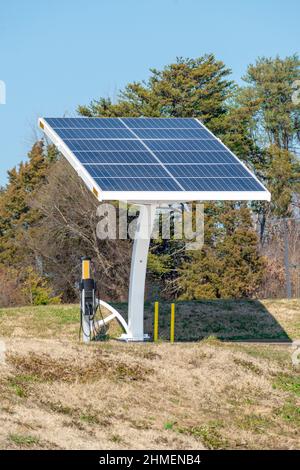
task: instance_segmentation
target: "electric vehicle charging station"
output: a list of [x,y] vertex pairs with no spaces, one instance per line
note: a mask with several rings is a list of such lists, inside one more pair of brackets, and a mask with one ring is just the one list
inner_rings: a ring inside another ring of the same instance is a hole
[[95,280],[91,278],[91,259],[85,256],[82,260],[82,278],[80,284],[80,290],[81,320],[82,338],[85,343],[90,341],[93,330],[93,321],[96,311],[96,284]]

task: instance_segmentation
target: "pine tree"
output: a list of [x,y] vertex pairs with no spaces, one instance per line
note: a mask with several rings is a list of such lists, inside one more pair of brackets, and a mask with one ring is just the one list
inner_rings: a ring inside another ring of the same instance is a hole
[[45,180],[48,169],[52,162],[56,160],[58,154],[53,145],[45,149],[42,141],[38,141],[32,148],[28,155],[28,161],[20,164],[18,169],[14,168],[8,172],[8,184],[2,191],[0,197],[0,264],[11,265],[15,266],[23,261],[24,255],[21,239],[26,235],[26,229],[37,220],[40,216],[35,210],[30,208],[30,200],[33,196],[36,190]]
[[206,298],[231,298],[254,297],[258,289],[264,272],[264,260],[259,254],[257,248],[258,240],[253,228],[250,211],[245,204],[240,205],[235,203],[220,203],[214,207],[214,213],[210,213],[209,227],[205,232],[205,243],[202,250],[190,254],[189,259],[185,261],[180,269],[177,281],[179,297],[186,300]]
[[284,217],[291,215],[293,194],[299,193],[299,185],[300,165],[295,153],[296,148],[300,141],[300,105],[292,102],[293,86],[294,82],[300,79],[300,60],[297,55],[284,58],[259,58],[255,64],[249,65],[244,79],[246,86],[241,89],[237,97],[237,106],[242,108],[247,116],[249,133],[254,145],[249,150],[247,159],[248,163],[272,193],[272,203],[256,202],[252,204],[252,208],[259,214],[260,228],[260,239],[263,244],[267,221],[270,217],[279,216]]
[[136,82],[128,84],[120,94],[118,102],[113,105],[110,99],[102,98],[98,101],[94,101],[88,106],[79,106],[78,110],[81,115],[91,117],[108,116],[106,117],[125,116],[137,117],[141,116],[158,117],[197,117],[207,124],[211,123],[211,128],[216,129],[220,115],[226,114],[226,100],[231,97],[235,89],[234,83],[228,79],[231,70],[226,68],[223,62],[217,60],[211,53],[197,59],[188,59],[178,58],[176,63],[168,65],[162,70],[151,69],[150,79],[145,83]]

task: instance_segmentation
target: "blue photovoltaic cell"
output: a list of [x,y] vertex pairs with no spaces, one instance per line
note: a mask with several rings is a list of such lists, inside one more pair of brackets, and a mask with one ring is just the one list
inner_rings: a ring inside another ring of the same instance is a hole
[[157,178],[169,178],[169,175],[161,164],[153,165],[105,165],[85,165],[85,167],[92,176],[96,178]]
[[201,191],[262,191],[263,189],[261,185],[252,177],[247,178],[215,178],[176,178],[181,183],[183,187],[189,187],[189,191],[200,191],[199,188],[203,188]]
[[177,150],[184,151],[210,150],[224,150],[224,146],[217,140],[209,139],[211,140],[206,139],[202,140],[148,140],[146,143],[149,148],[154,151],[179,151]]
[[47,118],[46,120],[49,125],[54,129],[71,129],[94,128],[106,128],[110,129],[117,128],[125,128],[126,126],[117,118],[57,118]]
[[155,154],[162,163],[171,165],[182,164],[186,163],[189,164],[204,164],[209,163],[213,164],[224,163],[237,163],[236,158],[230,153],[224,149],[225,150],[219,151],[193,151],[185,152],[175,151],[177,152],[166,151],[160,152],[156,151]]
[[86,164],[113,164],[117,163],[122,164],[146,164],[157,163],[156,158],[149,152],[145,148],[145,151],[126,152],[122,151],[110,152],[84,152],[74,151],[75,155],[81,163]]
[[167,118],[169,119],[163,118],[121,118],[122,122],[131,129],[137,129],[146,128],[150,129],[155,128],[159,129],[166,128],[172,129],[181,128],[199,128],[199,123],[195,119],[185,118]]
[[64,141],[71,150],[97,151],[138,151],[145,150],[145,148],[141,142],[137,140],[120,140],[122,139],[114,140],[85,140],[71,140],[65,139]]
[[186,129],[138,129],[132,130],[136,135],[143,140],[150,139],[157,139],[161,140],[166,139],[213,139],[212,135],[205,129],[200,127],[197,129],[192,128]]
[[222,164],[216,165],[205,164],[201,165],[194,165],[184,164],[172,166],[171,169],[172,174],[177,178],[184,177],[192,178],[197,177],[213,178],[230,177],[240,178],[245,177],[249,177],[249,173],[247,171],[244,167],[237,163],[233,165]]
[[128,179],[120,178],[110,178],[102,179],[94,178],[99,185],[103,191],[180,191],[178,185],[174,179],[170,177],[171,178],[132,178]]
[[263,187],[227,148],[197,120],[181,118],[166,119],[162,118],[48,118],[45,120],[69,148],[102,190],[109,191],[265,191]]
[[105,128],[107,129],[95,128],[92,129],[88,128],[81,129],[57,129],[56,132],[61,138],[66,139],[74,139],[76,140],[81,139],[85,140],[104,139],[134,139],[134,137],[131,132],[131,131],[125,128],[123,129],[113,129]]

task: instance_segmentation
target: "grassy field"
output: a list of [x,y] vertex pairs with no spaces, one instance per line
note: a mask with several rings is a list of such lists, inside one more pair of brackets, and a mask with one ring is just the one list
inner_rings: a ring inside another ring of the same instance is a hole
[[[259,301],[235,301],[180,302],[176,308],[176,344],[166,342],[169,332],[169,304],[160,305],[160,343],[124,344],[113,340],[85,345],[78,343],[78,306],[29,307],[0,310],[0,338],[6,345],[6,361],[0,364],[0,449],[203,449],[293,449],[300,448],[300,370],[291,364],[291,340],[300,339],[300,302],[296,300]],[[146,306],[145,331],[151,333],[153,304]],[[113,323],[108,334],[113,337],[119,334],[119,327]],[[124,312],[127,306],[119,304],[118,308]]]

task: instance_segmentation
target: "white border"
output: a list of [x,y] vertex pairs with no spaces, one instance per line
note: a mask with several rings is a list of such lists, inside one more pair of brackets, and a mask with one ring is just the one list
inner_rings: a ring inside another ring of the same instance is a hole
[[[102,191],[100,187],[83,166],[73,153],[58,135],[47,123],[44,118],[39,118],[38,125],[51,140],[68,161],[82,179],[86,185],[93,193],[99,201],[110,200],[122,200],[126,201],[150,203],[162,201],[178,201],[176,202],[195,201],[238,200],[242,201],[255,200],[260,200],[271,201],[271,194],[267,189],[260,191]],[[260,185],[264,188],[256,176],[252,174],[245,164],[238,159],[218,138],[219,141],[247,171]],[[196,118],[194,119],[202,126],[215,138],[217,138]],[[98,194],[98,197],[95,193],[95,190]]]
[[207,201],[226,200],[230,201],[237,200],[243,201],[254,200],[263,200],[270,201],[269,192],[261,191],[210,191],[212,192],[204,191],[164,191],[166,192],[161,191],[149,192],[139,191],[102,191],[100,200],[119,200],[145,202],[149,202],[153,203],[161,201],[176,201],[180,202],[191,201]]

